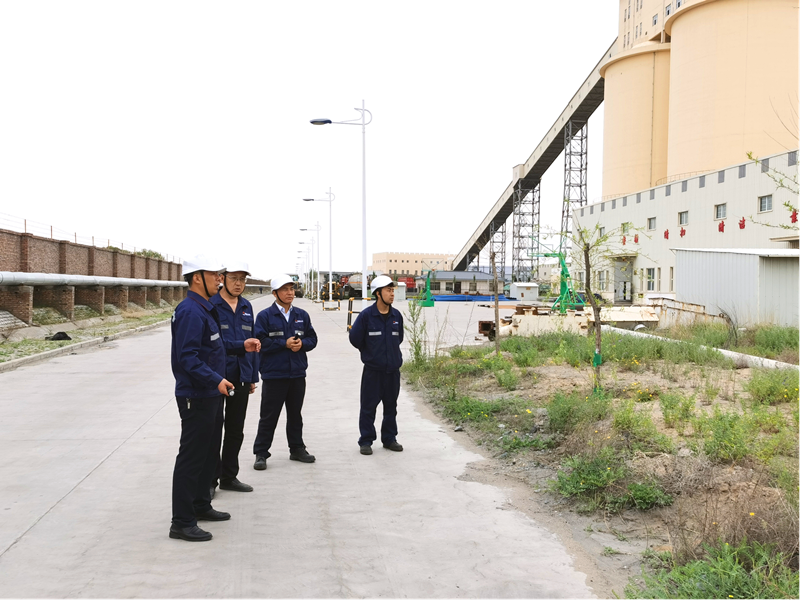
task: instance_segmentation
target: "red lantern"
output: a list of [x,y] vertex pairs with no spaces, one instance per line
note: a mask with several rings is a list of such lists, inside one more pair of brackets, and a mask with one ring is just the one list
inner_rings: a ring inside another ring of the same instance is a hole
[[745,219],[743,216],[739,222],[738,222],[740,230],[745,228]]
[[665,239],[669,239],[669,231],[668,229],[664,231],[664,237]]
[[622,244],[623,246],[626,245],[626,236],[623,236],[622,239]]
[[793,223],[797,223],[798,219],[797,211],[796,209],[791,211],[791,222]]
[[720,221],[718,227],[718,231],[720,232],[724,232],[725,228],[725,223],[724,221]]
[[681,227],[680,232],[680,237],[684,237],[686,233],[686,231],[684,227]]
[[639,242],[639,238],[638,234],[635,234],[634,238],[634,242],[638,244]]

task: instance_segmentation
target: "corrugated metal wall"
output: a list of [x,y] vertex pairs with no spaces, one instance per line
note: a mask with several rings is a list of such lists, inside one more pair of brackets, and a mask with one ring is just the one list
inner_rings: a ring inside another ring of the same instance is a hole
[[759,314],[759,321],[773,323],[785,326],[798,326],[799,320],[798,316],[800,301],[798,297],[798,286],[800,282],[798,271],[798,258],[760,257]]
[[735,320],[741,324],[759,322],[759,257],[755,255],[701,252],[678,250],[676,254],[676,300],[683,302],[704,305],[707,313],[716,315],[724,310]]

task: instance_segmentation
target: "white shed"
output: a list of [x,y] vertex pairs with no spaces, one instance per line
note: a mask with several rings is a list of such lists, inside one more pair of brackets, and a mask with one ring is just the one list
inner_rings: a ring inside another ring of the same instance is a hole
[[402,282],[397,282],[395,289],[395,301],[406,300],[406,295],[407,287],[406,283]]
[[538,300],[538,291],[539,287],[538,283],[528,282],[512,282],[509,287],[509,298],[521,301],[531,301]]
[[707,313],[716,315],[725,312],[741,326],[765,323],[798,327],[798,297],[800,249],[674,249],[676,256],[675,279],[676,301],[704,305]]

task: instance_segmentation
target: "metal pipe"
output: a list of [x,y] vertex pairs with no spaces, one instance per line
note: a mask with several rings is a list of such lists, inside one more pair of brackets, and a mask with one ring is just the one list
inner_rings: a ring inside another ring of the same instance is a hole
[[93,276],[62,274],[14,272],[0,271],[0,285],[41,285],[99,286],[110,287],[119,286],[142,287],[187,287],[187,283],[183,281],[140,279],[99,276]]

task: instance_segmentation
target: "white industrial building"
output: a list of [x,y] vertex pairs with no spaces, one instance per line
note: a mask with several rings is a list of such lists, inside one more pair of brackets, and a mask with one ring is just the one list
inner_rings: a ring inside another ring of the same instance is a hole
[[785,326],[798,326],[799,302],[798,298],[800,250],[792,249],[676,248],[676,301],[705,306],[706,313],[714,315],[725,313],[738,326],[747,326],[759,323],[770,323]]

